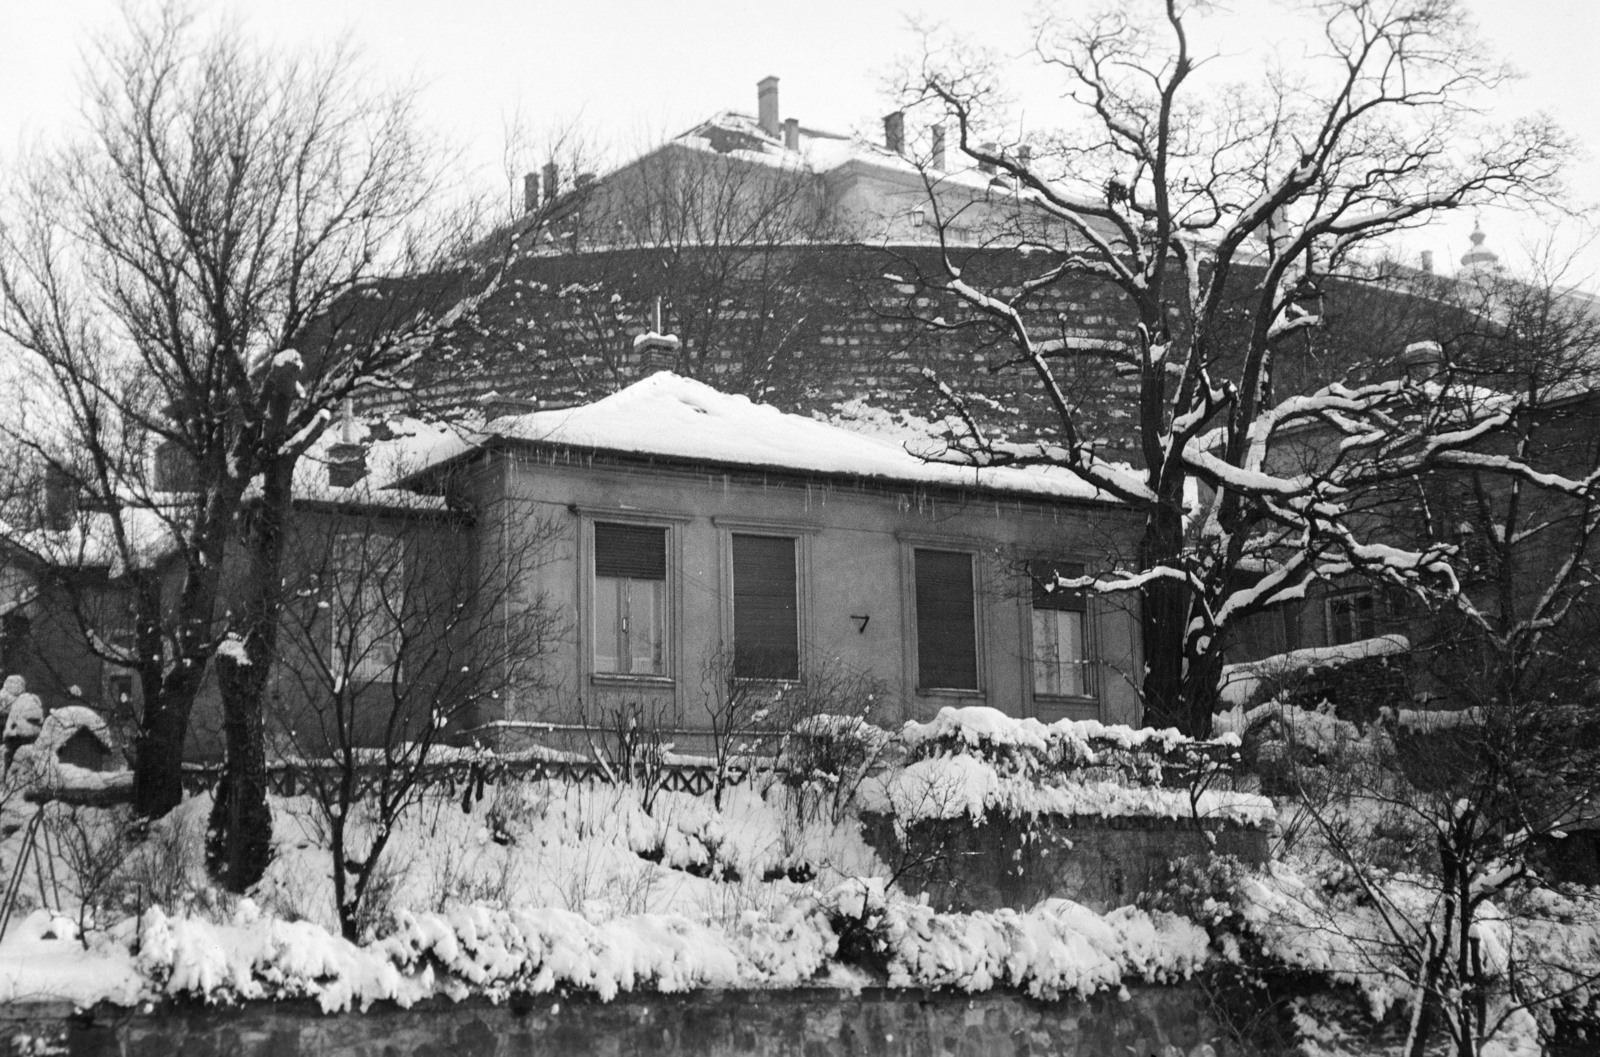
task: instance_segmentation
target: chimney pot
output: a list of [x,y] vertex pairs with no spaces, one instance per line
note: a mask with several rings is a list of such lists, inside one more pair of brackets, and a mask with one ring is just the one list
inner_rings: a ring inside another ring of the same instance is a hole
[[535,172],[527,172],[524,177],[524,209],[526,213],[533,213],[539,207],[540,176]]
[[548,203],[553,202],[557,196],[559,171],[557,165],[553,160],[545,164],[543,168],[543,181],[544,201]]
[[941,123],[931,127],[931,164],[933,168],[942,171],[946,169],[946,155],[945,126]]
[[779,79],[774,76],[769,76],[758,82],[758,119],[760,127],[766,134],[775,138],[780,134],[779,104],[778,89]]
[[904,154],[904,111],[897,111],[885,116],[883,120],[885,143],[886,148],[896,154]]
[[784,142],[786,149],[793,151],[799,151],[799,125],[797,119],[792,117],[784,120],[783,125]]

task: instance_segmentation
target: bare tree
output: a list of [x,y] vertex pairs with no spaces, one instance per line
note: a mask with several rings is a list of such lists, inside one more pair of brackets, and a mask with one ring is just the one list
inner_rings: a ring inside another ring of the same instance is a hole
[[1539,876],[1546,846],[1594,815],[1599,789],[1593,709],[1527,698],[1475,709],[1407,716],[1396,726],[1382,725],[1322,742],[1314,753],[1290,751],[1288,771],[1298,814],[1289,824],[1291,852],[1306,865],[1306,887],[1284,890],[1264,921],[1268,930],[1370,990],[1397,994],[1407,1008],[1405,1054],[1418,1057],[1442,1034],[1462,1057],[1481,1052],[1483,1045],[1518,1018],[1533,1017],[1548,1036],[1565,1004],[1576,1003],[1581,1021],[1589,990],[1600,980],[1600,964],[1571,935],[1574,905]]
[[515,540],[479,544],[478,534],[498,528],[458,512],[340,509],[300,515],[294,529],[295,551],[301,557],[286,587],[291,600],[284,610],[285,648],[269,722],[277,741],[297,757],[316,811],[328,834],[334,892],[342,932],[354,941],[380,910],[371,899],[386,872],[383,856],[402,815],[416,804],[447,746],[461,743],[464,731],[500,715],[507,697],[543,686],[544,665],[562,629],[554,604],[527,591],[539,568],[551,559],[560,530],[531,511],[518,511]]
[[[1475,1054],[1514,1018],[1531,1017],[1548,1033],[1563,1005],[1581,1005],[1600,976],[1600,965],[1564,938],[1565,897],[1555,892],[1559,850],[1593,825],[1600,812],[1595,720],[1595,539],[1600,496],[1572,484],[1595,480],[1600,468],[1595,389],[1600,323],[1590,296],[1563,288],[1553,272],[1528,281],[1486,270],[1457,283],[1428,282],[1430,300],[1458,309],[1436,318],[1453,321],[1428,360],[1411,364],[1469,422],[1514,409],[1499,428],[1458,454],[1457,465],[1396,483],[1363,511],[1389,538],[1413,549],[1433,547],[1446,556],[1454,575],[1425,581],[1435,609],[1410,621],[1419,649],[1414,667],[1442,710],[1404,711],[1360,734],[1349,723],[1324,722],[1325,735],[1302,741],[1287,721],[1288,750],[1280,762],[1299,804],[1302,856],[1331,859],[1333,884],[1313,885],[1291,915],[1320,944],[1342,952],[1358,977],[1409,996],[1407,1053],[1420,1055],[1440,1033],[1458,1054]],[[1508,461],[1526,472],[1504,473]]]
[[[213,824],[229,837],[213,867],[229,886],[242,889],[258,877],[269,853],[270,820],[265,801],[261,703],[283,603],[281,565],[295,465],[343,400],[359,390],[386,385],[417,356],[421,335],[473,286],[464,269],[432,270],[461,245],[462,214],[428,207],[442,191],[443,156],[417,129],[409,91],[371,91],[351,50],[341,45],[308,60],[265,53],[246,44],[236,28],[204,33],[183,9],[171,6],[131,17],[123,33],[100,44],[86,79],[87,133],[80,141],[41,157],[8,202],[0,261],[4,335],[27,354],[47,386],[47,405],[66,448],[41,449],[92,494],[128,570],[148,540],[131,531],[130,516],[154,520],[181,560],[175,598],[158,583],[146,584],[137,637],[146,698],[139,756],[141,810],[163,812],[181,796],[177,773],[190,709],[209,662],[214,662],[224,702],[227,767]],[[230,560],[243,570],[241,587],[222,600],[219,579]],[[151,450],[170,473],[146,473]],[[431,279],[401,284],[395,277],[426,272]]]
[[[956,453],[978,463],[1057,464],[1145,513],[1138,552],[1120,573],[1095,580],[1094,589],[1142,595],[1146,722],[1202,736],[1209,730],[1226,638],[1247,617],[1303,595],[1316,579],[1360,568],[1408,583],[1438,563],[1439,552],[1376,546],[1345,513],[1363,487],[1455,460],[1460,449],[1510,420],[1508,407],[1469,424],[1443,409],[1436,393],[1403,377],[1364,381],[1340,377],[1291,391],[1284,365],[1314,354],[1318,331],[1349,279],[1370,278],[1362,248],[1441,211],[1503,196],[1537,197],[1551,190],[1567,147],[1558,131],[1540,121],[1490,128],[1478,107],[1507,75],[1485,56],[1455,0],[1330,0],[1309,5],[1319,34],[1312,55],[1272,70],[1260,91],[1208,81],[1190,43],[1190,25],[1205,6],[1169,0],[1071,22],[1048,16],[1036,26],[1036,57],[1063,80],[1070,124],[1034,145],[1007,131],[995,70],[967,51],[930,46],[905,82],[906,103],[952,123],[960,152],[994,175],[987,208],[1010,207],[1009,239],[1021,272],[991,283],[966,273],[962,240],[947,237],[946,195],[928,199],[940,238],[932,265],[907,255],[905,314],[936,328],[985,334],[1006,350],[1003,366],[1031,379],[1051,417],[1041,435],[1014,441],[1006,406],[967,399],[958,379],[940,379],[969,426]],[[1097,414],[1108,390],[1085,400],[1067,383],[1084,369],[1117,382],[1117,405],[1134,437],[1135,468],[1113,460]],[[1040,310],[1043,298],[1073,289],[1108,293],[1117,339],[1084,337],[1087,320],[1069,310]]]

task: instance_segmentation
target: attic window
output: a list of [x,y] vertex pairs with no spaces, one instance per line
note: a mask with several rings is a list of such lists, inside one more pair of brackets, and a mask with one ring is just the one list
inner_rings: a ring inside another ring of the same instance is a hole
[[911,211],[911,221],[913,227],[921,227],[925,225],[926,221],[926,210],[922,207],[917,207]]

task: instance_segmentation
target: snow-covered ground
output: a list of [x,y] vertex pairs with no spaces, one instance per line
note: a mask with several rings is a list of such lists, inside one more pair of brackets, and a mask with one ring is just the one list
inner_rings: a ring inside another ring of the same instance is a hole
[[[314,805],[302,797],[274,801],[276,855],[267,876],[250,899],[220,898],[205,885],[196,835],[202,832],[210,798],[191,798],[129,856],[125,884],[158,878],[167,884],[168,904],[91,922],[82,935],[74,916],[37,909],[16,918],[0,946],[0,1001],[134,1002],[168,994],[220,1000],[305,996],[334,1011],[388,999],[406,1004],[428,996],[579,988],[609,998],[625,990],[784,987],[810,982],[858,987],[875,979],[892,985],[980,990],[1006,985],[1045,997],[1119,987],[1124,979],[1165,980],[1187,977],[1207,958],[1207,934],[1184,918],[1127,907],[1102,916],[1064,899],[1027,910],[961,915],[938,914],[891,884],[888,867],[861,841],[857,825],[804,816],[791,788],[734,788],[717,812],[706,798],[662,792],[646,814],[637,788],[539,782],[494,787],[467,812],[458,797],[432,797],[407,817],[388,858],[382,920],[360,946],[338,938],[326,849]],[[875,945],[880,976],[870,977],[837,957],[845,933]],[[54,867],[67,904],[78,884],[58,846]],[[101,808],[75,809],[108,834],[121,820]],[[20,830],[0,847],[5,863],[16,861]],[[155,893],[125,891],[124,901]]]
[[[1387,912],[1422,929],[1440,910],[1423,877],[1397,869],[1371,870],[1377,900],[1303,823],[1304,804],[1229,790],[1163,785],[1164,768],[1238,748],[1235,733],[1205,744],[1168,732],[1010,718],[992,709],[966,708],[897,731],[890,765],[864,779],[843,813],[832,789],[792,784],[769,772],[713,798],[623,785],[506,779],[479,789],[437,789],[405,813],[383,858],[357,944],[340,937],[324,813],[309,796],[273,799],[275,855],[265,877],[245,899],[217,892],[200,861],[210,797],[197,796],[135,838],[126,809],[52,804],[38,833],[45,856],[22,873],[18,909],[0,943],[0,1002],[137,1003],[173,996],[219,1001],[310,997],[328,1011],[360,1009],[375,1001],[580,990],[607,1000],[625,992],[881,985],[974,992],[1003,987],[1044,999],[1185,979],[1211,964],[1302,969],[1360,994],[1374,1020],[1411,1006],[1413,966]],[[1266,870],[1234,872],[1225,889],[1186,900],[1169,892],[1101,914],[1063,898],[992,912],[942,913],[896,883],[904,864],[887,861],[862,838],[863,812],[889,814],[899,823],[938,817],[986,825],[998,815],[1187,818],[1273,829],[1284,846]],[[1544,972],[1543,987],[1584,1001],[1600,971],[1600,893],[1521,887],[1484,906],[1473,928],[1491,974]],[[1250,714],[1331,760],[1349,758],[1369,733],[1269,701]],[[0,787],[0,869],[10,878],[37,808],[10,786]],[[1533,1054],[1536,1016],[1513,1011],[1483,1054]],[[1295,1015],[1303,1037],[1332,1054],[1340,1031],[1305,1008]],[[1339,824],[1375,833],[1395,827],[1386,813],[1348,809]],[[372,820],[352,818],[356,854],[364,853]]]

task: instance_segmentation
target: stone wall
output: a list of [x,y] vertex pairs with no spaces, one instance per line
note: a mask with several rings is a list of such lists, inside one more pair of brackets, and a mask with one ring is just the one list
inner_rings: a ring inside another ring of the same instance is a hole
[[899,869],[898,883],[909,892],[926,891],[935,908],[965,912],[1011,907],[1025,910],[1045,898],[1066,897],[1100,912],[1130,904],[1171,878],[1175,859],[1230,855],[1256,866],[1268,861],[1267,832],[1230,825],[1201,824],[1191,819],[1069,817],[1047,816],[1022,820],[993,813],[976,826],[966,818],[917,822],[900,838],[888,816],[870,816],[864,829],[868,841],[890,867]]
[[13,1052],[66,1052],[78,1057],[243,1057],[248,1054],[284,1057],[510,1057],[524,1055],[575,1057],[651,1054],[663,1057],[989,1057],[994,1054],[1093,1057],[1115,1054],[1131,1057],[1228,1055],[1240,1052],[1208,1016],[1204,996],[1192,987],[1132,987],[1126,1000],[1112,994],[1046,1003],[1000,992],[972,995],[866,989],[858,993],[829,989],[623,996],[608,1004],[586,996],[520,996],[500,1006],[481,1000],[429,1002],[405,1011],[385,1004],[363,1014],[326,1016],[311,1003],[282,1002],[229,1008],[172,1006],[139,1013],[106,1006],[76,1016],[65,1010],[7,1008],[0,1016],[0,1040]]

